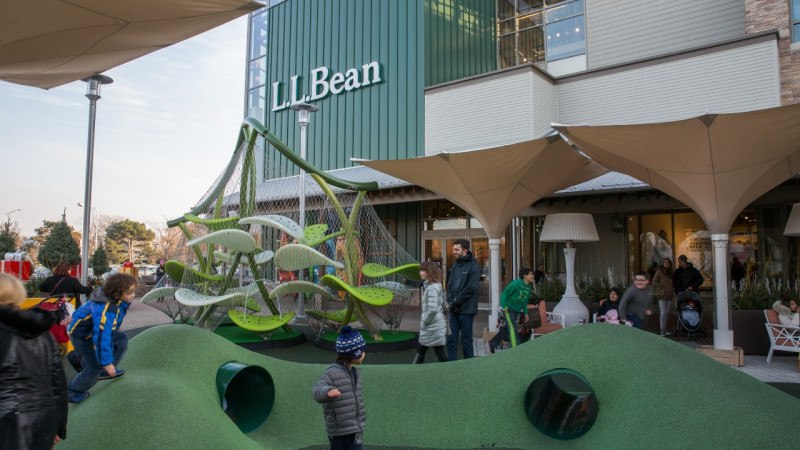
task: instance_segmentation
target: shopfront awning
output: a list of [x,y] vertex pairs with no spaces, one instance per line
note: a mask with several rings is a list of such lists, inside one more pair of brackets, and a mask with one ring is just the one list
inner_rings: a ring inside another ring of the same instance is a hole
[[400,160],[371,161],[359,159],[355,161],[379,171],[425,188],[446,198],[478,219],[489,237],[491,273],[491,284],[490,288],[492,301],[490,328],[494,331],[499,305],[501,268],[500,259],[500,240],[513,217],[526,207],[549,194],[596,177],[607,171],[567,145],[559,135],[490,149],[453,153],[443,153],[432,156]]
[[737,216],[745,207],[770,190],[800,172],[800,104],[774,108],[733,114],[708,114],[695,118],[671,122],[636,125],[606,126],[558,126],[554,127],[594,160],[608,168],[634,177],[688,205],[703,219],[711,233],[714,249],[715,326],[714,335],[715,349],[733,350],[733,332],[730,328],[728,294],[727,246],[729,229]]
[[0,8],[0,80],[47,89],[91,76],[209,30],[264,6],[249,0],[148,0],[126,1],[92,0],[34,0],[30,1],[5,1]]
[[767,192],[800,172],[800,104],[734,114],[709,114],[681,121],[635,125],[605,126],[554,126],[594,160],[608,169],[630,175],[675,198],[693,209],[705,222],[711,233],[727,233],[738,214],[748,205]]
[[432,191],[451,201],[478,219],[490,238],[501,238],[512,219],[518,212],[545,196],[557,191],[597,177],[608,171],[576,151],[557,135],[505,146],[487,149],[454,153],[443,153],[431,156],[399,160],[383,160],[379,161],[354,159],[358,163]]

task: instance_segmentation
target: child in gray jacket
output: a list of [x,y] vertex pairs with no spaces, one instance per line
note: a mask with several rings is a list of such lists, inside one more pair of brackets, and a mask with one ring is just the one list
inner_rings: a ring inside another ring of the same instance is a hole
[[331,449],[362,449],[362,436],[365,426],[365,411],[362,394],[362,383],[360,370],[353,368],[353,364],[361,364],[365,356],[364,350],[366,343],[360,333],[354,330],[349,326],[344,326],[341,331],[336,342],[337,359],[335,363],[328,366],[312,390],[312,396],[317,402],[322,403],[326,423],[326,427]]

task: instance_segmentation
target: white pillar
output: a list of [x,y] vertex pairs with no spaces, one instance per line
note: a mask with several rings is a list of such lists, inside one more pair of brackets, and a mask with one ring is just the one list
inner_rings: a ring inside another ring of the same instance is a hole
[[490,331],[497,331],[497,324],[500,295],[501,291],[500,287],[501,281],[501,263],[500,246],[501,240],[492,238],[489,239],[490,259],[490,268],[491,272],[490,281],[491,309],[489,317],[489,327]]
[[563,314],[565,327],[571,326],[579,324],[581,320],[588,321],[589,317],[589,311],[580,299],[576,292],[574,270],[576,249],[571,246],[571,242],[568,241],[564,252],[566,267],[566,287],[564,295],[554,309],[553,312]]
[[734,347],[733,330],[730,329],[730,307],[728,297],[728,284],[729,284],[727,259],[729,234],[712,234],[711,237],[714,249],[714,292],[716,323],[716,327],[714,330],[714,349],[732,350]]

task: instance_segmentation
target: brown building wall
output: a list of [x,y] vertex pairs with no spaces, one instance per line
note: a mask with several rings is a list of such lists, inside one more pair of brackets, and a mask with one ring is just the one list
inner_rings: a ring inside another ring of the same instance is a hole
[[781,93],[781,101],[782,105],[800,103],[800,43],[795,44],[795,50],[791,49],[791,22],[788,0],[745,0],[745,12],[746,34],[754,34],[777,29],[780,37],[778,44],[779,54]]

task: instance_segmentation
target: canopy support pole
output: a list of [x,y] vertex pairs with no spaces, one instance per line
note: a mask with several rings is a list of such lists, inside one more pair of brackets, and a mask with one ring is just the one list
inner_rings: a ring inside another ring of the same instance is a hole
[[501,240],[496,238],[489,238],[490,260],[490,271],[491,269],[490,282],[491,308],[489,319],[489,327],[490,331],[497,331],[497,325],[500,295],[501,275],[501,261],[500,248]]
[[733,331],[730,326],[730,308],[728,294],[728,266],[727,262],[728,244],[729,238],[728,234],[712,234],[711,237],[714,249],[714,295],[716,320],[714,332],[714,349],[733,350],[734,346]]

